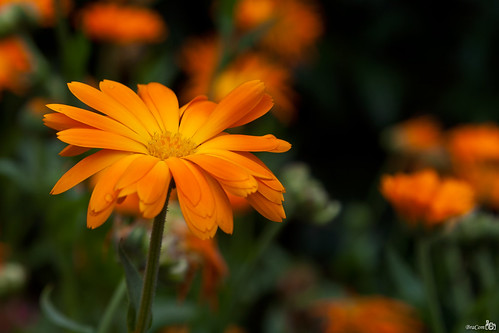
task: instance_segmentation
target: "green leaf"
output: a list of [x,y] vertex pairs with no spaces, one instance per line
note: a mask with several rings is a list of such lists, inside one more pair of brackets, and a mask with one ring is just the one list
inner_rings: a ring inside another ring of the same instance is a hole
[[68,318],[54,307],[50,300],[50,295],[53,288],[50,286],[46,286],[42,292],[40,300],[40,305],[43,312],[50,321],[54,324],[62,328],[78,333],[93,333],[96,331],[92,327],[78,323]]
[[119,248],[119,256],[123,266],[125,274],[129,303],[127,319],[127,323],[129,332],[134,331],[136,325],[137,313],[140,303],[141,294],[142,290],[143,280],[140,274],[131,261],[125,252],[122,244],[120,241]]

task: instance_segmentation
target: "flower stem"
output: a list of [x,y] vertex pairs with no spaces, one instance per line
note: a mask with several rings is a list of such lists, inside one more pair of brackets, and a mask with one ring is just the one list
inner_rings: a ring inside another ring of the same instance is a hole
[[165,202],[162,210],[154,219],[153,225],[151,233],[150,244],[147,258],[143,284],[135,331],[135,333],[144,333],[150,326],[152,315],[152,305],[155,292],[159,267],[159,261],[166,217],[168,204],[171,191],[174,185],[173,179],[170,184]]
[[437,333],[442,333],[445,331],[438,299],[434,276],[430,254],[430,247],[432,239],[423,236],[418,240],[417,247],[418,263],[421,276],[423,280],[425,291],[426,299],[430,317],[430,321],[432,328],[432,332]]

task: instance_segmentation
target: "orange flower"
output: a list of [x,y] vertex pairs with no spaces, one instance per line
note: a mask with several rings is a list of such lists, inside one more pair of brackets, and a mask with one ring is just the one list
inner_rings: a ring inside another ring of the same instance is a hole
[[248,31],[259,27],[265,24],[269,25],[268,31],[266,32],[261,41],[262,46],[272,51],[285,59],[292,61],[298,61],[303,59],[310,51],[316,41],[322,33],[323,30],[322,21],[317,11],[315,2],[311,0],[240,0],[236,6],[235,15],[235,22],[237,27],[243,31]]
[[5,39],[0,40],[0,91],[5,89],[17,93],[21,93],[28,83],[28,75],[32,70],[32,61],[28,49],[20,38],[14,37],[10,37]]
[[394,149],[409,152],[417,153],[426,152],[439,148],[442,143],[442,133],[439,125],[431,116],[422,116],[408,120],[393,127],[390,131],[390,143]]
[[322,301],[318,302],[316,306],[312,310],[315,317],[320,317],[323,330],[320,332],[329,333],[342,333],[346,332],[353,333],[412,333],[423,332],[423,326],[421,322],[417,317],[414,310],[408,305],[399,301],[379,296],[372,296],[370,297],[359,297]]
[[293,119],[296,110],[292,102],[294,94],[290,86],[291,77],[288,69],[266,58],[263,54],[253,53],[247,53],[237,58],[220,71],[216,73],[221,49],[219,41],[214,39],[197,39],[187,44],[183,51],[181,61],[183,67],[190,77],[184,94],[187,100],[199,95],[211,95],[214,101],[218,101],[238,85],[250,80],[258,79],[264,82],[269,92],[273,97],[276,105],[272,112],[279,120],[286,123]]
[[449,135],[449,150],[453,159],[456,163],[460,163],[490,161],[499,161],[499,127],[494,124],[483,124],[481,125],[467,125],[459,127],[451,131]]
[[143,43],[152,43],[161,42],[167,36],[167,28],[162,18],[157,12],[144,8],[120,5],[115,3],[95,3],[88,6],[81,11],[81,22],[83,31],[89,36],[94,39],[109,42],[114,42],[120,44]]
[[257,211],[270,220],[281,221],[286,216],[282,205],[284,188],[272,172],[251,151],[285,152],[291,148],[290,144],[271,135],[257,136],[229,134],[223,130],[251,122],[268,112],[272,106],[272,99],[266,92],[262,82],[250,81],[233,90],[217,104],[201,96],[179,109],[176,95],[168,88],[158,83],[139,85],[137,94],[120,83],[105,80],[100,83],[98,90],[82,83],[74,82],[67,84],[72,93],[84,103],[103,113],[101,114],[70,106],[57,104],[47,105],[57,113],[46,114],[44,120],[46,125],[59,131],[58,138],[69,145],[60,154],[64,156],[78,155],[89,149],[96,148],[100,150],[83,159],[65,174],[54,187],[51,193],[56,194],[66,191],[101,170],[105,172],[98,181],[91,196],[87,216],[87,224],[91,229],[100,226],[111,214],[117,202],[129,195],[136,193],[140,201],[140,212],[144,218],[153,218],[160,212],[164,204],[170,182],[174,180],[180,206],[190,230],[200,238],[208,238],[214,235],[218,227],[228,233],[232,233],[233,227],[232,211],[225,191],[244,197]]
[[202,285],[201,290],[203,299],[208,300],[212,306],[215,306],[217,301],[216,296],[217,289],[222,281],[228,274],[228,269],[225,261],[220,253],[215,239],[200,239],[193,234],[185,227],[185,223],[174,223],[171,229],[171,237],[177,240],[174,242],[165,242],[166,244],[173,243],[176,247],[173,252],[176,252],[176,258],[185,258],[189,265],[188,277],[184,279],[184,284],[182,289],[181,296],[185,296],[190,286],[196,270],[202,268]]
[[[0,7],[6,6],[13,5],[21,6],[27,13],[32,15],[42,26],[53,26],[56,21],[56,9],[54,0],[0,0]],[[59,2],[61,7],[61,13],[66,16],[70,10],[72,6],[72,2],[69,0],[63,0]]]
[[468,184],[463,181],[449,178],[441,179],[434,170],[425,170],[410,174],[397,174],[393,176],[389,175],[383,176],[381,182],[381,191],[384,196],[395,208],[401,216],[405,218],[410,222],[420,222],[430,226],[444,222],[451,218],[461,216],[471,211],[474,206],[474,194],[472,189]]

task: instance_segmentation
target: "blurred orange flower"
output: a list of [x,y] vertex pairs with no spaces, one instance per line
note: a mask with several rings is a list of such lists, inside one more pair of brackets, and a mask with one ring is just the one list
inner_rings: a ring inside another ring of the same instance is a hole
[[[55,4],[56,4],[54,0],[0,0],[0,8],[4,6],[14,5],[22,7],[29,15],[34,17],[42,26],[54,26],[57,18],[56,13],[57,13]],[[69,12],[72,6],[72,0],[60,0],[59,3],[61,7],[60,9],[62,15],[66,16]]]
[[394,126],[390,131],[390,140],[389,144],[396,150],[412,153],[416,153],[427,152],[439,148],[443,142],[443,135],[440,126],[435,119],[429,116],[421,116],[406,121]]
[[402,302],[380,296],[372,296],[368,297],[356,297],[341,299],[336,299],[318,302],[313,309],[314,317],[318,317],[321,321],[323,330],[320,332],[329,333],[342,333],[346,332],[353,333],[415,333],[424,331],[422,323],[418,318],[413,308]]
[[494,124],[482,124],[478,125],[464,125],[456,128],[449,132],[448,146],[453,160],[457,163],[479,162],[488,161],[499,161],[499,127]]
[[21,93],[25,89],[29,82],[28,75],[33,69],[32,60],[28,49],[22,40],[17,37],[9,37],[4,39],[0,39],[0,91],[7,90],[17,93]]
[[236,4],[235,15],[235,24],[241,30],[246,32],[260,27],[265,24],[269,25],[268,29],[261,40],[262,46],[283,58],[293,62],[302,60],[309,55],[316,41],[321,35],[323,31],[323,23],[318,11],[316,2],[311,0],[241,0]]
[[228,269],[225,261],[220,253],[215,239],[200,239],[193,234],[185,227],[185,223],[175,223],[171,229],[172,237],[177,239],[176,246],[177,257],[185,257],[189,265],[188,279],[184,279],[184,284],[181,297],[184,297],[190,287],[194,272],[200,268],[202,269],[202,280],[201,295],[203,299],[209,301],[212,306],[215,306],[217,302],[216,293],[218,288],[223,280],[228,274]]
[[81,25],[84,32],[93,39],[108,42],[113,42],[119,44],[144,43],[155,43],[163,41],[166,37],[167,33],[167,28],[165,23],[161,16],[155,11],[141,7],[127,6],[114,3],[106,3],[102,2],[91,4],[81,10]]
[[221,70],[217,71],[221,54],[220,42],[214,38],[195,39],[186,44],[182,53],[181,65],[188,74],[187,86],[183,94],[187,101],[199,95],[209,95],[215,101],[219,101],[234,88],[247,81],[257,79],[264,82],[270,95],[274,98],[276,106],[271,112],[282,122],[287,123],[293,119],[296,111],[293,103],[294,93],[291,87],[291,76],[289,70],[283,66],[266,58],[263,54],[253,52],[243,54],[232,61]]
[[464,125],[451,130],[448,137],[448,148],[451,158],[453,169],[457,176],[467,181],[475,190],[478,200],[485,204],[494,208],[499,208],[499,127],[491,122],[490,124],[468,125]]
[[100,90],[78,82],[68,84],[70,90],[79,99],[102,114],[67,105],[55,104],[48,105],[55,113],[46,114],[44,120],[46,125],[57,130],[58,139],[69,144],[60,154],[64,156],[77,155],[93,147],[101,150],[84,158],[61,177],[52,190],[52,194],[62,193],[103,169],[104,174],[98,179],[90,200],[87,217],[87,226],[94,229],[105,222],[112,212],[117,202],[134,193],[138,194],[140,212],[143,218],[153,218],[162,210],[171,181],[175,182],[179,204],[190,230],[201,239],[213,237],[218,227],[230,234],[234,228],[232,210],[225,191],[245,198],[260,214],[273,221],[281,221],[286,216],[282,205],[284,188],[275,176],[251,151],[284,152],[290,149],[290,144],[271,135],[257,136],[230,134],[223,132],[229,128],[241,126],[260,117],[269,111],[272,106],[272,99],[265,91],[264,84],[258,81],[244,83],[230,93],[217,104],[202,97],[196,98],[180,109],[176,95],[168,88],[158,83],[139,85],[138,95],[127,87],[117,82],[105,80],[99,84]]
[[381,180],[381,191],[383,195],[394,207],[401,216],[412,223],[422,223],[427,226],[443,223],[451,218],[461,216],[471,211],[474,207],[474,193],[471,187],[465,182],[460,180],[449,178],[441,179],[435,171],[430,169],[408,174],[384,175]]

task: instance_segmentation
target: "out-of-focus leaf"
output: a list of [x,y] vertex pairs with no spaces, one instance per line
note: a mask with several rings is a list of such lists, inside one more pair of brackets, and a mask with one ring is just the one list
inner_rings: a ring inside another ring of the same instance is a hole
[[198,307],[195,303],[191,303],[187,301],[180,303],[170,298],[166,299],[157,296],[153,310],[153,316],[155,319],[151,328],[151,331],[155,331],[160,328],[165,326],[185,323],[190,321],[191,323],[196,314]]
[[414,272],[411,269],[402,259],[396,251],[392,247],[387,247],[385,255],[389,273],[393,282],[394,291],[404,299],[414,304],[422,304],[423,300],[423,288],[421,283]]
[[68,318],[54,307],[50,300],[50,295],[52,290],[52,286],[47,286],[42,292],[40,300],[40,305],[43,312],[51,322],[60,327],[71,331],[77,333],[93,333],[96,331],[92,327],[78,323]]
[[134,330],[136,323],[136,319],[137,313],[140,303],[141,292],[142,288],[143,282],[142,278],[140,274],[134,266],[125,252],[123,247],[121,243],[119,245],[119,256],[123,266],[125,274],[129,303],[127,319],[128,328],[130,332]]
[[23,172],[13,161],[6,159],[0,159],[0,176],[2,175],[6,177],[15,182],[15,183],[23,188],[29,188],[29,180],[25,176]]

